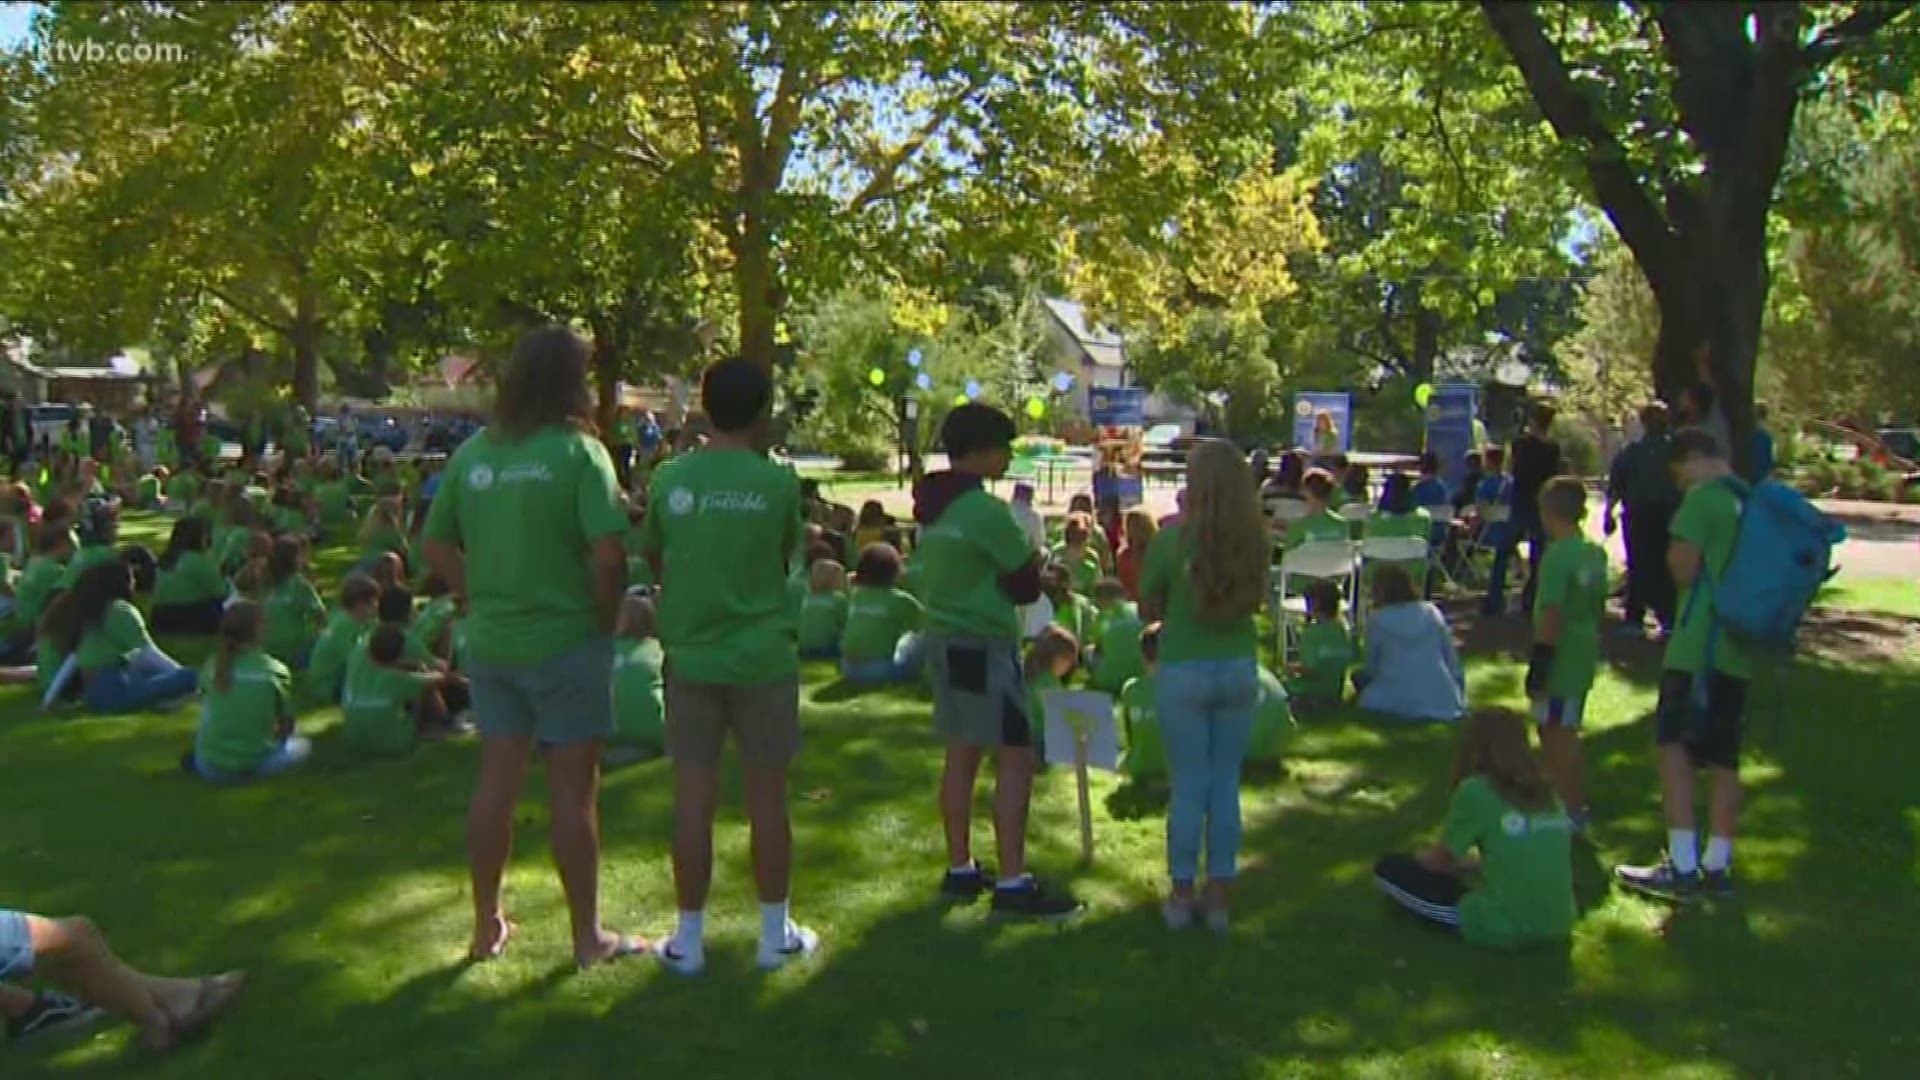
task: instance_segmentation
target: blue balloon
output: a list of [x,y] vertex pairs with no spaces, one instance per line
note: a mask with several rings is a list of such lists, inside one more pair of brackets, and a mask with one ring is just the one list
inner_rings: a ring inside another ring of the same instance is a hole
[[926,372],[920,372],[916,378],[916,384],[920,390],[927,391],[931,389],[932,385],[932,379]]
[[1073,375],[1064,371],[1056,373],[1053,379],[1053,388],[1060,393],[1066,393],[1072,388],[1074,381]]
[[964,390],[965,395],[970,401],[975,400],[980,396],[982,389],[978,382],[970,379],[966,382]]
[[920,366],[922,359],[922,354],[920,350],[916,348],[909,351],[906,357],[906,362],[910,367],[917,368]]

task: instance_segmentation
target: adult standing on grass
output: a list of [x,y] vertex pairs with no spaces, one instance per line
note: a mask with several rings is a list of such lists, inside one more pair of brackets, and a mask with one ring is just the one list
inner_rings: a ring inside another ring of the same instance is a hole
[[1204,839],[1207,852],[1206,918],[1214,930],[1226,930],[1229,888],[1235,876],[1242,829],[1238,786],[1260,684],[1253,615],[1266,596],[1269,543],[1260,502],[1244,460],[1232,443],[1210,440],[1195,445],[1187,462],[1187,513],[1183,520],[1156,535],[1149,548],[1141,586],[1142,618],[1161,624],[1156,703],[1170,771],[1171,801],[1167,825],[1167,845],[1172,891],[1164,912],[1170,928],[1184,928],[1194,919],[1200,850]]
[[666,742],[673,764],[675,795],[674,873],[679,912],[677,929],[658,953],[663,964],[679,974],[694,975],[704,968],[704,913],[712,877],[712,831],[720,793],[720,763],[729,732],[738,740],[762,928],[757,964],[768,971],[814,952],[819,937],[790,918],[791,828],[787,807],[788,769],[800,746],[799,675],[795,622],[787,600],[787,560],[803,536],[803,502],[798,476],[765,456],[773,388],[768,372],[744,358],[731,358],[710,366],[702,380],[702,405],[714,428],[707,449],[662,466],[653,479],[641,546],[662,589],[659,626],[666,653]]
[[592,431],[587,346],[567,328],[547,326],[521,338],[497,394],[493,423],[456,451],[423,531],[425,559],[468,612],[465,634],[474,715],[482,737],[481,778],[470,809],[468,832],[476,922],[469,955],[479,961],[501,954],[512,930],[501,902],[501,880],[513,840],[513,814],[536,745],[547,759],[553,855],[570,910],[575,961],[581,968],[646,950],[644,941],[609,931],[601,925],[598,895],[599,828],[597,802],[601,743],[614,731],[612,630],[623,595],[627,568],[621,537],[627,528],[609,455]]
[[1539,568],[1547,543],[1539,512],[1538,495],[1548,480],[1563,473],[1563,452],[1550,433],[1557,414],[1549,403],[1535,403],[1530,411],[1527,431],[1513,442],[1510,454],[1512,482],[1509,525],[1495,556],[1483,614],[1489,617],[1505,616],[1504,591],[1508,566],[1521,540],[1527,542],[1530,573],[1521,598],[1521,609],[1531,611]]
[[1667,565],[1669,525],[1679,498],[1667,461],[1669,452],[1668,411],[1664,403],[1655,401],[1640,410],[1641,436],[1616,457],[1608,479],[1603,529],[1609,537],[1616,529],[1615,507],[1623,505],[1627,578],[1624,618],[1619,633],[1636,638],[1645,636],[1645,615],[1651,610],[1663,632],[1673,625],[1676,596],[1671,572]]

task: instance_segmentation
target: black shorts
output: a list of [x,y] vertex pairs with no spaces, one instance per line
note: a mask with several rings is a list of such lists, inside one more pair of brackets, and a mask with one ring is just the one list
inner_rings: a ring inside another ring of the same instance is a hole
[[1695,767],[1737,769],[1741,750],[1748,682],[1716,671],[1707,678],[1705,707],[1695,701],[1695,674],[1668,670],[1661,677],[1656,715],[1657,743],[1662,746],[1685,745]]

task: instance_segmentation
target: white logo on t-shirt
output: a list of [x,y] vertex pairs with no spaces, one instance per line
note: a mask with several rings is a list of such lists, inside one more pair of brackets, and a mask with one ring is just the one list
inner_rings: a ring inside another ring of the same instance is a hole
[[468,486],[475,491],[484,491],[490,489],[494,482],[495,477],[493,469],[484,462],[471,467],[467,475]]
[[1525,814],[1515,811],[1509,811],[1502,816],[1501,825],[1502,831],[1509,837],[1519,837],[1528,831],[1528,820]]
[[693,493],[685,488],[676,488],[669,492],[667,499],[667,509],[676,516],[682,516],[692,511],[695,500]]

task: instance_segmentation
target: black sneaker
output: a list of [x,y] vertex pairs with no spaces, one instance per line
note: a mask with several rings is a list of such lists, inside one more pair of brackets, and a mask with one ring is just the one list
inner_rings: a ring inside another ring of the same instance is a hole
[[948,870],[943,877],[941,892],[946,897],[970,902],[994,888],[994,877],[992,871],[975,861],[969,870]]
[[1069,894],[1049,892],[1037,879],[1029,875],[1018,885],[1011,887],[996,887],[993,892],[992,909],[994,915],[1050,921],[1056,921],[1070,918],[1081,910],[1082,905]]
[[1729,900],[1736,896],[1736,886],[1733,867],[1730,865],[1720,871],[1702,870],[1702,891],[1714,899]]
[[1636,892],[1678,902],[1688,902],[1699,894],[1702,884],[1701,875],[1697,872],[1683,873],[1674,868],[1670,860],[1663,859],[1658,865],[1637,867],[1631,866],[1616,866],[1616,877],[1624,887]]
[[9,1021],[6,1026],[9,1041],[48,1036],[88,1025],[104,1017],[104,1012],[63,995],[52,993],[37,994],[28,1010],[19,1017]]

